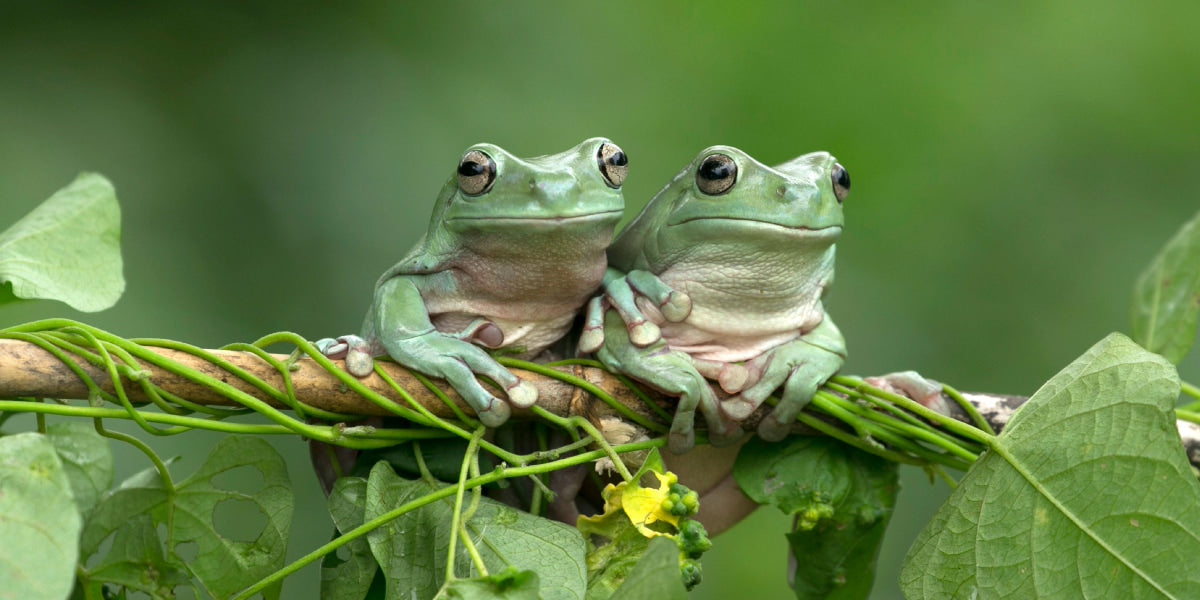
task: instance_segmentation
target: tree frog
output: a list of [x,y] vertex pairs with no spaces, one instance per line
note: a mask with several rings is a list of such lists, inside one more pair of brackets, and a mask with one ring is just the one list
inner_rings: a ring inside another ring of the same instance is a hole
[[[748,417],[777,388],[783,387],[781,403],[759,424],[758,433],[767,440],[782,439],[818,387],[841,367],[847,355],[843,337],[823,308],[822,296],[833,280],[835,244],[843,228],[842,203],[851,187],[848,173],[828,152],[809,153],[770,168],[730,146],[714,146],[703,151],[652,199],[611,245],[604,303],[617,310],[606,312],[597,299],[592,301],[579,349],[596,352],[603,364],[681,398],[670,432],[670,449],[679,453],[693,446],[695,412],[698,408],[707,420],[710,439],[716,446],[740,438],[742,431],[736,423]],[[716,380],[731,397],[719,402],[705,379]]]
[[346,359],[347,370],[361,378],[373,370],[373,356],[387,354],[402,365],[448,381],[490,427],[500,426],[509,416],[511,407],[484,388],[474,375],[485,375],[505,389],[510,403],[525,408],[537,401],[536,389],[501,366],[484,349],[503,349],[521,358],[534,358],[567,333],[577,313],[599,286],[606,269],[605,251],[625,207],[621,190],[628,168],[626,154],[608,139],[591,138],[560,154],[521,159],[492,144],[478,144],[467,149],[437,199],[428,230],[408,254],[380,277],[360,335],[321,340],[316,344],[327,356]]

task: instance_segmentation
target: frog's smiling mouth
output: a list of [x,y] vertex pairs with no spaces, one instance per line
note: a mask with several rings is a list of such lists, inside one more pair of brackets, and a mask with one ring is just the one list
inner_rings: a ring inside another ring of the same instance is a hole
[[843,229],[843,225],[837,224],[815,227],[804,225],[791,225],[742,217],[716,216],[706,216],[704,217],[692,217],[676,222],[668,223],[666,227],[674,227],[699,221],[738,221],[740,226],[768,230],[774,230],[786,233],[790,235],[800,235],[808,237],[831,237],[839,235]]
[[462,216],[450,218],[446,222],[457,221],[486,221],[536,225],[537,224],[554,224],[580,222],[595,220],[602,220],[609,217],[618,217],[623,214],[624,210],[611,210],[575,215],[567,215],[547,217],[491,215],[469,216]]

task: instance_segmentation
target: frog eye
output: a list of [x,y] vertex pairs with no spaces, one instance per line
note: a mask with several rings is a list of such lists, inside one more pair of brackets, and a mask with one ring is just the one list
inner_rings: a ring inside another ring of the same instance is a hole
[[708,195],[720,195],[731,189],[737,178],[737,163],[731,158],[723,154],[714,154],[705,158],[696,173],[696,183],[700,191]]
[[627,175],[628,170],[626,154],[615,144],[605,142],[601,145],[597,153],[597,160],[599,168],[608,186],[612,188],[620,188]]
[[842,165],[835,163],[831,175],[834,194],[840,204],[848,194],[851,186],[850,178],[847,171]]
[[474,196],[482,194],[488,191],[496,178],[496,165],[493,159],[484,152],[476,150],[465,153],[459,164],[457,170],[458,184],[461,191],[468,196]]

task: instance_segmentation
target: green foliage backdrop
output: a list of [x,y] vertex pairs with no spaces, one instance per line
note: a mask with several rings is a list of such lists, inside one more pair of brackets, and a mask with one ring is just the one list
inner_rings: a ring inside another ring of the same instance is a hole
[[[51,315],[79,318],[122,335],[175,338],[210,347],[288,328],[313,338],[357,329],[373,281],[423,232],[434,196],[468,144],[489,140],[522,155],[558,152],[591,135],[609,136],[629,153],[632,168],[624,190],[632,213],[705,145],[730,143],[771,164],[817,148],[836,153],[855,181],[829,309],[849,340],[848,372],[872,374],[911,367],[966,389],[1028,393],[1110,330],[1128,330],[1129,289],[1143,265],[1200,204],[1200,48],[1193,41],[1200,3],[1174,0],[1152,4],[1071,2],[957,3],[916,7],[888,2],[798,3],[667,2],[658,4],[438,3],[414,8],[381,2],[309,6],[280,2],[198,7],[146,5],[0,8],[0,230],[84,170],[102,172],[116,184],[122,203],[127,292],[113,310],[85,317],[62,305],[5,308],[0,320],[11,324]],[[705,560],[706,580],[693,597],[719,598],[761,587],[763,597],[785,597],[783,518],[763,510],[744,527],[719,538]],[[946,492],[909,470],[887,538],[873,599],[897,599],[900,558]],[[332,527],[301,443],[271,440],[287,457],[298,494],[292,558],[326,541]],[[196,434],[154,442],[164,455],[184,454],[185,471],[196,468],[217,438]],[[319,574],[312,568],[286,582],[286,598],[312,597]],[[117,447],[117,479],[148,466],[140,455]],[[1200,361],[1194,353],[1179,366],[1184,379],[1197,379]]]

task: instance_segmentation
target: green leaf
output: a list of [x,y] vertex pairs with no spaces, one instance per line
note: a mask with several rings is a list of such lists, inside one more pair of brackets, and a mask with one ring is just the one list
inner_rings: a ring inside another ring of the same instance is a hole
[[70,482],[52,445],[46,436],[36,433],[21,433],[0,438],[0,541],[0,592],[10,598],[58,600],[67,596],[72,590],[78,558],[78,538],[81,527],[81,517],[72,499]]
[[[246,436],[230,436],[221,440],[195,474],[175,486],[173,531],[168,534],[173,543],[168,558],[174,559],[181,546],[195,544],[195,558],[187,561],[190,570],[209,593],[218,597],[227,597],[281,568],[284,561],[293,505],[293,497],[284,462],[278,453],[264,440]],[[166,523],[171,498],[158,478],[150,478],[143,473],[134,476],[103,497],[85,528],[81,542],[85,557],[93,554],[105,538],[129,525],[137,515],[147,514],[157,523]],[[244,502],[261,513],[266,522],[254,541],[231,540],[214,525],[214,512],[220,504],[227,501]],[[222,489],[213,482],[213,478],[240,467],[252,467],[261,477],[261,487],[253,492]],[[280,587],[276,585],[264,590],[264,598],[278,598]]]
[[155,599],[174,598],[172,591],[178,586],[187,584],[191,577],[183,565],[167,560],[163,553],[162,544],[151,517],[143,514],[133,517],[128,524],[117,531],[111,548],[100,563],[87,570],[87,582],[104,582],[143,592]]
[[901,585],[907,598],[1056,598],[1200,598],[1200,574],[1192,563],[1200,553],[1200,487],[1182,451],[1172,408],[1180,388],[1174,366],[1119,334],[1110,334],[1045,384],[1013,417],[992,448],[976,462],[910,549],[901,574]]
[[73,497],[80,512],[86,516],[94,507],[102,494],[112,485],[114,468],[112,455],[108,442],[96,432],[92,425],[79,422],[55,423],[48,428],[47,438],[54,446],[70,483]]
[[[340,558],[336,552],[323,557],[321,575],[321,599],[326,600],[361,600],[366,597],[378,569],[378,564],[365,537],[360,537],[344,545],[345,558]],[[365,513],[367,480],[359,477],[343,477],[337,479],[327,501],[331,515],[339,532],[344,533],[362,525]]]
[[113,185],[101,175],[84,172],[66,187],[60,190],[0,235],[0,283],[10,282],[13,295],[0,292],[0,298],[49,299],[62,301],[80,311],[93,312],[110,308],[123,293],[125,286],[120,248],[120,212]]
[[[489,572],[499,572],[510,566],[539,573],[541,597],[548,600],[582,598],[586,587],[585,542],[579,531],[564,524],[535,516],[484,498],[466,527]],[[453,506],[452,499],[443,499],[406,513],[368,535],[370,546],[387,579],[387,598],[433,598],[438,591],[444,578]],[[406,480],[397,476],[387,462],[375,464],[368,481],[365,519],[369,520],[438,490],[423,481]],[[463,578],[477,575],[470,559],[460,542],[454,572]]]
[[493,599],[516,600],[539,600],[538,575],[532,571],[520,571],[512,566],[500,573],[491,576],[471,579],[457,579],[443,587],[436,598],[440,600],[460,599],[465,600],[488,600]]
[[1133,339],[1149,350],[1163,355],[1173,363],[1178,364],[1191,348],[1196,334],[1198,315],[1200,311],[1200,212],[1179,230],[1160,251],[1135,284],[1131,315]]
[[615,600],[686,600],[687,595],[680,576],[679,551],[674,541],[665,537],[657,537],[650,541],[648,548],[636,565],[629,573],[611,598]]
[[860,599],[869,597],[875,574],[875,565],[883,535],[893,510],[898,489],[898,469],[896,464],[860,451],[827,436],[793,437],[781,443],[769,443],[755,437],[741,449],[733,470],[735,479],[746,493],[757,502],[773,504],[783,512],[796,517],[796,527],[787,536],[794,566],[790,578],[795,596],[802,599]]

